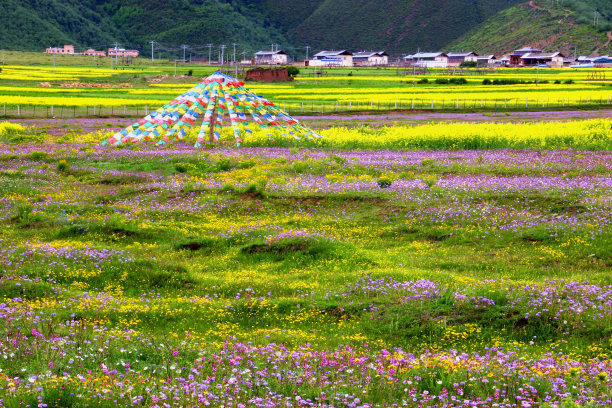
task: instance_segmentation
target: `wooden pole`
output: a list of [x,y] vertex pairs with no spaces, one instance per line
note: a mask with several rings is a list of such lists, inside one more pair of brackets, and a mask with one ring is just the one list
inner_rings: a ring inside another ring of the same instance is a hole
[[209,134],[209,143],[214,143],[214,132],[216,124],[217,114],[216,106],[211,117],[210,127]]

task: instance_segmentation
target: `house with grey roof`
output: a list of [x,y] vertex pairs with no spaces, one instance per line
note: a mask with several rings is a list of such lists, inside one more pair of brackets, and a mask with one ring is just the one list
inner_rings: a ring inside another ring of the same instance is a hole
[[412,66],[433,68],[434,67],[439,67],[446,68],[448,65],[448,54],[441,52],[432,52],[428,53],[421,52],[414,54],[405,56],[404,59],[405,62]]
[[260,51],[255,54],[255,64],[260,65],[286,65],[288,61],[288,54],[280,49],[275,51]]
[[521,65],[521,57],[526,54],[531,53],[540,53],[543,51],[532,47],[525,47],[516,50],[509,54],[510,61],[509,59],[509,65],[513,66],[517,66]]
[[388,60],[389,56],[386,52],[382,51],[376,52],[369,52],[362,51],[353,54],[353,62],[355,66],[373,66],[388,65],[389,61]]
[[551,53],[533,52],[529,52],[520,57],[520,66],[532,66],[545,65],[551,67],[563,67],[565,57],[562,53],[558,52]]
[[478,54],[474,52],[447,52],[448,60],[448,66],[452,66],[455,67],[460,66],[464,62],[469,61],[478,56]]
[[338,66],[353,67],[353,53],[347,50],[331,51],[326,50],[318,53],[314,55],[312,60],[310,61],[308,65],[315,66]]

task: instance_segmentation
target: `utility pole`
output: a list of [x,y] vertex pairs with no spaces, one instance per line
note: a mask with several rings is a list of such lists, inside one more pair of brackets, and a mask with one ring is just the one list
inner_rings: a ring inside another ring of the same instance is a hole
[[209,49],[209,58],[208,63],[210,66],[211,62],[211,58],[212,44],[208,44],[207,46]]
[[304,47],[306,48],[306,60],[310,59],[309,58],[309,50],[311,47],[309,46]]
[[115,41],[115,49],[114,47],[115,51],[115,66],[119,65],[118,64],[118,42]]
[[[53,63],[54,73],[55,71],[55,64],[56,66],[55,62],[55,58],[56,54],[54,52],[53,57]],[[3,58],[4,60],[4,55]]]
[[226,47],[226,45],[222,45],[220,46],[221,48],[221,65],[223,65],[224,59],[224,51]]
[[151,47],[151,61],[154,62],[154,47],[155,41],[153,40],[151,41],[150,41],[152,49]]
[[183,60],[185,63],[186,59],[186,55],[185,54],[187,46],[183,44],[182,46],[183,50]]

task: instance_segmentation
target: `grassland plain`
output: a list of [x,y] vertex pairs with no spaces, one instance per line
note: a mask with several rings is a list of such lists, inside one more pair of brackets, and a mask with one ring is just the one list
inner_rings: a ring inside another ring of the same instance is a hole
[[611,158],[612,120],[603,119],[562,123],[489,124],[447,124],[323,131],[325,142],[287,141],[281,135],[255,131],[246,148],[234,149],[229,142],[197,150],[182,142],[161,150],[148,145],[105,148],[96,145],[103,133],[51,135],[10,123],[0,124],[0,273],[0,405],[10,407],[122,406],[329,407],[607,407],[612,405],[612,297]]
[[[446,70],[429,70],[427,74],[412,77],[411,71],[391,69],[326,69],[323,75],[314,75],[314,70],[303,68],[296,80],[289,83],[264,84],[254,83],[248,85],[254,92],[263,94],[291,113],[371,110],[423,109],[472,110],[513,110],[588,107],[595,109],[612,104],[612,69],[575,70],[563,69],[540,69],[464,70],[459,77]],[[193,65],[178,67],[178,74],[192,73],[193,78],[167,79],[169,83],[156,83],[151,80],[162,75],[173,74],[175,67],[164,65],[150,66],[138,65],[111,71],[108,67],[90,66],[55,67],[49,66],[5,66],[0,74],[0,113],[12,116],[54,116],[58,113],[49,107],[68,108],[60,115],[89,116],[97,108],[97,114],[113,115],[118,114],[135,115],[164,104],[196,84],[199,77],[209,75],[216,68]],[[67,88],[60,85],[76,82],[110,84],[109,88],[88,88],[83,85]],[[448,84],[447,80],[461,80],[466,83]],[[48,83],[48,87],[41,87],[40,83]]]

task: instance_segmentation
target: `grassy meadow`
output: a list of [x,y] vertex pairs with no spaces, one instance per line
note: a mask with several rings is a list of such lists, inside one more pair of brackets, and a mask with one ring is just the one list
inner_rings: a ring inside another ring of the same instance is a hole
[[[103,119],[95,131],[75,131],[67,121],[0,124],[0,407],[429,407],[571,408],[612,406],[612,217],[612,119],[603,117],[586,120],[463,123],[371,124],[349,119],[316,129],[324,138],[300,141],[258,129],[245,137],[244,147],[236,148],[227,126],[219,144],[193,149],[193,134],[162,149],[151,143],[104,148],[99,142],[110,135],[116,123]],[[83,70],[92,73],[85,81],[131,82],[132,88],[59,88],[48,67],[31,70],[55,86],[39,89],[33,79],[0,77],[0,98],[11,96],[49,100],[92,98],[100,105],[118,98],[165,102],[194,83],[147,85],[135,74],[104,74],[84,66],[70,67],[81,82]],[[313,84],[307,72],[290,85],[252,85],[280,105],[295,103],[316,90],[346,95],[387,85],[405,89],[443,89],[446,85],[401,83],[376,70],[366,70],[361,82],[356,71],[337,71],[347,75]],[[524,84],[525,92],[597,85],[582,83],[576,72],[562,70],[557,77],[575,84]],[[515,85],[482,85],[482,77],[469,78],[464,90],[490,87],[498,93]],[[143,67],[147,72],[170,70],[173,66]]]

